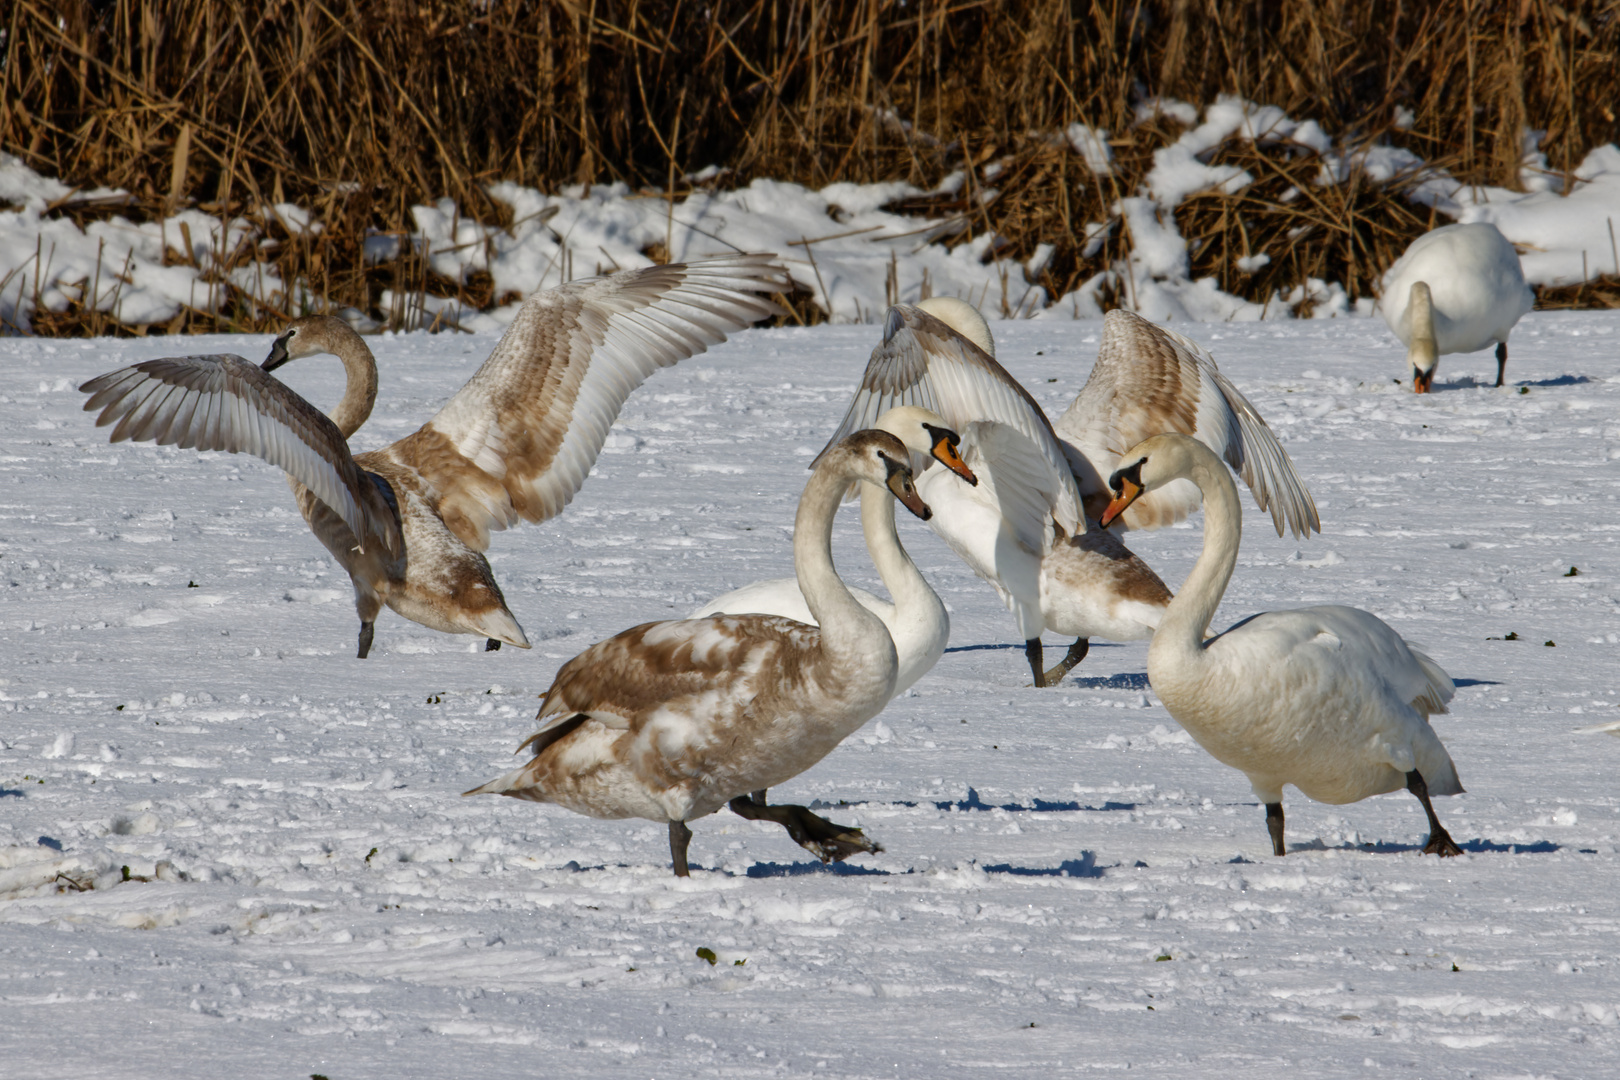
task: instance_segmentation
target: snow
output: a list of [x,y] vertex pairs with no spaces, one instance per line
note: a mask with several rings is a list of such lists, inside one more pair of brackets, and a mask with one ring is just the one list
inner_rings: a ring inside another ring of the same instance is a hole
[[[788,569],[791,520],[808,461],[841,416],[876,333],[863,325],[754,331],[654,377],[632,396],[588,484],[561,517],[496,536],[492,564],[536,648],[496,652],[383,615],[371,659],[356,661],[350,587],[303,525],[280,474],[255,459],[104,441],[73,387],[95,373],[174,350],[176,340],[0,341],[0,1051],[6,1077],[212,1075],[973,1077],[1145,1069],[1172,1076],[1607,1077],[1620,1065],[1619,742],[1581,729],[1618,719],[1620,314],[1535,312],[1516,329],[1508,389],[1492,390],[1489,354],[1443,358],[1431,396],[1405,389],[1404,352],[1377,321],[1235,323],[1189,327],[1274,426],[1317,496],[1326,535],[1306,543],[1277,537],[1246,495],[1246,540],[1218,625],[1267,608],[1340,601],[1369,609],[1421,645],[1459,682],[1452,713],[1435,719],[1469,791],[1436,807],[1468,855],[1445,862],[1416,853],[1426,831],[1418,803],[1403,792],[1337,808],[1288,796],[1290,856],[1275,860],[1247,780],[1203,753],[1159,706],[1145,677],[1145,643],[1100,643],[1059,690],[1034,691],[1007,612],[922,524],[901,516],[902,538],[953,611],[952,650],[916,688],[777,796],[866,828],[886,852],[824,869],[776,829],[724,813],[694,822],[692,879],[670,877],[665,828],[460,792],[506,771],[555,668],[593,640]],[[494,336],[379,336],[383,398],[355,445],[369,449],[410,431],[473,372]],[[1000,357],[1050,412],[1064,407],[1090,373],[1099,326],[1061,320],[998,324]],[[1179,584],[1199,549],[1198,523],[1130,539],[1167,581]],[[338,399],[338,363],[312,358],[278,372],[318,404]],[[879,590],[850,511],[836,528],[837,561],[855,584]],[[185,340],[185,348],[263,356],[268,337]]]
[[[832,323],[874,323],[890,297],[912,302],[928,295],[962,296],[996,319],[1099,316],[1098,292],[1107,286],[1148,318],[1181,321],[1243,321],[1293,318],[1308,297],[1313,318],[1350,315],[1342,282],[1315,281],[1255,303],[1220,291],[1214,279],[1191,280],[1187,244],[1174,219],[1175,207],[1202,190],[1240,191],[1255,180],[1245,169],[1209,160],[1220,145],[1237,138],[1320,158],[1317,184],[1342,184],[1359,172],[1376,183],[1412,180],[1411,197],[1459,221],[1493,221],[1519,249],[1531,284],[1568,285],[1620,270],[1612,223],[1620,216],[1620,146],[1595,147],[1569,177],[1549,172],[1539,130],[1523,131],[1522,191],[1468,186],[1403,147],[1340,144],[1314,120],[1289,117],[1279,108],[1224,94],[1204,109],[1169,99],[1145,100],[1137,109],[1138,121],[1167,116],[1187,129],[1156,151],[1142,187],[1111,204],[1110,220],[1083,225],[1087,259],[1123,224],[1132,253],[1065,296],[1053,298],[1038,281],[1051,252],[1021,261],[1006,254],[1007,240],[976,228],[972,213],[935,217],[884,210],[898,200],[937,195],[991,201],[1001,162],[951,174],[930,192],[903,182],[831,184],[819,190],[762,178],[741,189],[700,190],[673,200],[618,184],[570,187],[551,195],[504,180],[489,185],[488,195],[511,210],[512,224],[502,228],[474,220],[449,198],[413,208],[409,244],[426,255],[436,273],[454,281],[487,271],[499,296],[522,296],[588,274],[646,266],[659,246],[676,260],[733,250],[774,252]],[[323,226],[310,210],[282,202],[255,217],[224,221],[187,208],[161,221],[136,224],[117,216],[80,227],[47,211],[62,200],[118,200],[122,191],[75,192],[0,151],[0,319],[26,329],[38,303],[57,313],[94,292],[96,308],[130,324],[165,324],[187,307],[214,313],[226,300],[226,290],[212,282],[244,245],[264,244],[271,219],[290,232],[316,234]],[[450,323],[478,331],[498,331],[516,314],[517,302],[485,312],[465,309],[456,300],[386,294],[383,309],[416,309],[409,326]],[[318,301],[307,282],[283,282],[268,263],[248,263],[228,272],[232,285],[278,310],[304,309]],[[1108,132],[1077,123],[1046,138],[1074,153],[1095,178],[1116,171]],[[397,257],[403,240],[391,235],[366,238],[363,256],[375,262]],[[719,183],[725,171],[707,168],[691,179]],[[367,316],[351,310],[346,317],[371,330]]]

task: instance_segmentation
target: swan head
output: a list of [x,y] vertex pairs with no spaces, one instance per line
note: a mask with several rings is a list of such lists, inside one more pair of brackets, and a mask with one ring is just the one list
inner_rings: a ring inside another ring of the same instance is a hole
[[961,457],[960,448],[961,439],[957,432],[947,427],[942,417],[930,410],[919,406],[903,405],[890,409],[877,419],[873,428],[893,434],[902,441],[910,451],[938,461],[971,485],[976,486],[979,480]]
[[1413,393],[1426,393],[1430,391],[1438,359],[1431,290],[1427,282],[1420,281],[1412,283],[1404,319],[1410,328],[1409,363],[1413,373]]
[[988,323],[976,307],[958,298],[939,296],[922,300],[916,306],[944,323],[959,334],[971,341],[991,358],[996,356],[995,346]]
[[1218,468],[1224,468],[1212,452],[1200,442],[1188,436],[1174,433],[1154,436],[1138,444],[1123,456],[1121,466],[1110,475],[1108,484],[1115,495],[1098,519],[1104,529],[1116,520],[1142,495],[1178,479],[1190,478],[1199,467],[1213,462]]
[[822,467],[838,468],[849,480],[864,480],[888,489],[897,500],[924,522],[932,516],[932,511],[922,500],[915,487],[913,470],[910,465],[910,451],[898,437],[885,431],[864,429],[848,436],[837,444],[836,453],[823,459]]
[[357,343],[364,347],[364,341],[349,324],[332,315],[313,315],[294,318],[274,341],[267,359],[260,366],[266,372],[273,371],[290,361],[314,355],[326,354],[343,355],[340,350],[347,346],[350,350]]

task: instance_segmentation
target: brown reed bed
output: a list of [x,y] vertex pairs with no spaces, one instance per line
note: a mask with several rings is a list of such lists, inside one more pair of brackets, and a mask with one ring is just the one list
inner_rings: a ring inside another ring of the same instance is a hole
[[[1134,104],[1153,95],[1204,104],[1227,92],[1313,119],[1349,145],[1401,145],[1466,182],[1517,186],[1523,128],[1542,129],[1551,170],[1567,178],[1587,149],[1620,136],[1620,0],[1469,0],[1431,5],[1379,0],[1278,4],[1252,0],[738,0],[539,0],[494,4],[473,0],[274,0],[255,6],[202,0],[12,0],[0,17],[0,145],[37,170],[87,188],[105,184],[130,191],[129,205],[59,207],[82,220],[114,212],[150,218],[187,206],[230,217],[288,201],[313,211],[324,227],[315,237],[271,225],[278,274],[396,326],[410,322],[408,310],[381,310],[382,290],[453,295],[478,308],[497,302],[487,283],[436,281],[409,244],[391,261],[369,266],[361,256],[367,235],[408,231],[410,205],[447,195],[480,220],[499,223],[506,212],[483,188],[497,178],[540,188],[612,180],[677,196],[693,170],[719,164],[733,183],[764,176],[810,184],[904,178],[926,188],[963,165],[999,164],[996,199],[930,207],[962,217],[964,238],[991,229],[1020,257],[1052,244],[1041,281],[1057,296],[1121,258],[1131,240],[1121,228],[1088,255],[1084,223],[1110,220],[1113,203],[1138,189],[1157,149],[1180,131],[1170,120],[1136,124]],[[1320,276],[1365,296],[1392,257],[1433,221],[1399,183],[1312,186],[1317,162],[1293,150],[1231,142],[1215,154],[1257,178],[1244,192],[1197,194],[1176,210],[1196,275],[1214,275],[1226,290],[1255,301]],[[266,328],[286,314],[235,292],[217,314],[185,310],[160,332]],[[1102,178],[1048,137],[1076,121],[1109,131],[1116,163]],[[39,333],[139,332],[73,307],[35,323]],[[1273,254],[1265,268],[1243,274],[1234,259],[1247,250]],[[1612,301],[1614,289],[1592,282],[1572,302]],[[796,318],[815,322],[820,313],[797,297]]]

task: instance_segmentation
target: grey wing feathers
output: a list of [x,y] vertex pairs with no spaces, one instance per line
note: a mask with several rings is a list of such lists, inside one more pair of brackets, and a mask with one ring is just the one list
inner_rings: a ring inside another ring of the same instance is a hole
[[1455,696],[1455,684],[1443,669],[1427,655],[1407,642],[1407,647],[1421,669],[1427,685],[1410,703],[1425,716],[1448,713],[1448,702]]
[[1279,536],[1284,534],[1284,521],[1295,537],[1321,532],[1320,519],[1311,494],[1270,427],[1241,392],[1210,361],[1209,373],[1237,422],[1239,438],[1227,440],[1224,458],[1250,489],[1259,508],[1270,513]]
[[1069,533],[1085,532],[1077,489],[1064,450],[1041,407],[1003,367],[960,334],[925,311],[906,305],[895,305],[886,312],[883,341],[873,350],[861,383],[841,424],[827,443],[827,449],[855,431],[870,427],[893,406],[914,405],[932,410],[959,432],[976,421],[993,421],[1008,426],[1029,440],[1049,464],[1060,486],[1052,513]]
[[[539,522],[561,511],[584,482],[627,396],[656,370],[696,354],[779,309],[767,295],[790,287],[784,272],[767,255],[744,255],[634,270],[569,284],[529,298],[485,364],[427,425],[448,441],[465,461],[446,468],[477,467],[505,489],[507,506],[489,506],[479,513],[483,528],[504,528],[520,517]],[[432,479],[434,460],[411,461]],[[394,446],[405,454],[409,438]]]
[[[102,410],[96,426],[115,425],[109,441],[150,441],[161,445],[252,454],[284,470],[340,515],[361,543],[368,534],[363,485],[367,483],[333,421],[259,367],[232,353],[155,359],[105,374],[82,384],[80,391],[91,394],[84,411]],[[391,548],[398,550],[392,522],[379,529]]]

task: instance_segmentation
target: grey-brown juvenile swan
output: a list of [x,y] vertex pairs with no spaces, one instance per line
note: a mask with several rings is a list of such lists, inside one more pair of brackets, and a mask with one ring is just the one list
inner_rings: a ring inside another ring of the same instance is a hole
[[[487,649],[530,646],[483,557],[492,530],[556,516],[582,486],[627,395],[654,371],[700,352],[778,309],[765,295],[788,287],[770,255],[744,255],[633,270],[569,283],[528,298],[484,365],[422,428],[382,449],[352,456],[347,441],[368,418],[377,396],[377,368],[369,347],[351,327],[332,316],[307,316],[290,322],[261,367],[232,354],[157,358],[85,382],[86,411],[102,410],[96,426],[116,424],[110,437],[251,454],[285,470],[304,517],[319,540],[352,578],[360,622],[358,657],[367,657],[382,606],[432,629],[487,637]],[[329,418],[269,373],[286,362],[323,353],[341,359],[348,379],[344,396]]]

